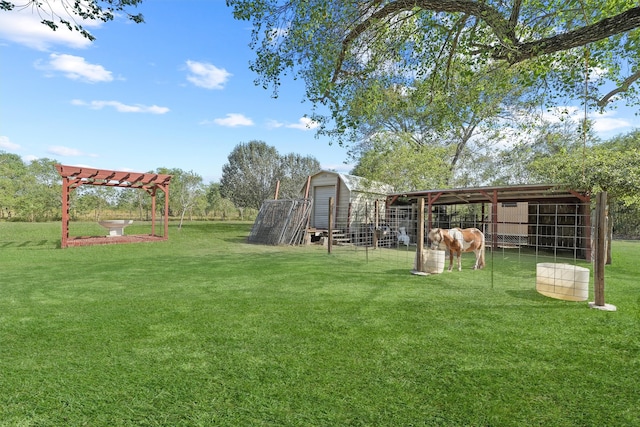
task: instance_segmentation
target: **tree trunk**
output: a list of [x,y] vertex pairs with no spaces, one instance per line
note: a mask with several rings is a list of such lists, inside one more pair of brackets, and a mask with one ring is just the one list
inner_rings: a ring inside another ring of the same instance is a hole
[[186,209],[183,209],[181,212],[179,225],[178,228],[179,229],[181,229],[183,222],[184,217],[186,212]]

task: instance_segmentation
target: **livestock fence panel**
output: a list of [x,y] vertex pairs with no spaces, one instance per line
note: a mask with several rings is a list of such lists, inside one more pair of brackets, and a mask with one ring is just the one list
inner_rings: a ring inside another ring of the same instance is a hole
[[[536,264],[546,262],[589,266],[592,254],[592,214],[590,204],[564,204],[520,202],[499,205],[493,222],[491,205],[434,206],[430,216],[432,227],[445,228],[478,228],[485,234],[486,258],[486,269],[494,269],[499,262],[501,269],[513,272],[490,278],[493,285],[524,281],[535,284]],[[424,224],[418,224],[417,206],[385,207],[382,200],[375,200],[336,210],[334,219],[332,253],[338,255],[350,252],[365,259],[374,269],[377,261],[380,268],[411,271],[414,267],[419,227],[424,227],[424,247],[428,248],[428,214],[424,215]],[[463,268],[470,268],[473,264],[473,254],[463,254]]]

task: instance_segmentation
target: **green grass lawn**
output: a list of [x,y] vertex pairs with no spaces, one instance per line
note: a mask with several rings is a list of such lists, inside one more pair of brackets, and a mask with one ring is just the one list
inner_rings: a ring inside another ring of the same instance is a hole
[[[614,263],[606,271],[606,301],[617,306],[617,313],[589,309],[586,302],[567,302],[539,296],[527,272],[536,266],[528,259],[499,256],[482,271],[470,271],[473,255],[466,254],[464,271],[424,277],[410,275],[412,253],[405,268],[381,249],[364,258],[361,251],[340,251],[329,256],[322,247],[270,247],[246,244],[251,223],[188,223],[180,230],[171,225],[167,242],[59,249],[60,224],[0,223],[0,426],[600,426],[640,426],[640,264],[640,242],[613,242]],[[136,223],[125,230],[136,233]],[[85,225],[71,224],[78,231]]]

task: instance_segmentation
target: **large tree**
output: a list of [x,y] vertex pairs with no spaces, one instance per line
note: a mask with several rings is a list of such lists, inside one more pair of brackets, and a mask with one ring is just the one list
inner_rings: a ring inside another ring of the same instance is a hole
[[[414,82],[412,87],[395,87],[380,89],[372,85],[362,88],[349,106],[349,115],[357,118],[359,125],[355,128],[353,139],[359,141],[350,153],[357,161],[359,166],[373,161],[389,171],[404,171],[396,176],[399,180],[382,180],[402,189],[426,188],[426,185],[404,188],[407,183],[440,183],[444,186],[459,185],[470,185],[469,176],[478,174],[478,160],[495,151],[495,145],[513,133],[527,121],[521,119],[537,102],[538,94],[536,90],[517,84],[517,75],[511,70],[502,68],[472,67],[456,58],[447,77],[432,72],[426,80]],[[368,175],[362,175],[373,179],[381,178]]]
[[16,214],[16,209],[24,180],[27,175],[27,167],[18,155],[0,151],[0,218],[7,217],[11,217]]
[[[592,145],[577,145],[569,149],[562,149],[555,153],[548,156],[540,156],[532,162],[531,169],[541,177],[549,181],[563,184],[569,188],[586,190],[593,194],[603,191],[607,192],[609,206],[615,205],[620,208],[637,212],[640,205],[640,132],[636,130],[624,136],[617,137],[605,142]],[[614,211],[610,209],[608,225],[609,229],[608,236],[609,243],[607,247],[608,254],[606,262],[611,263],[611,242],[613,231],[613,225],[617,221]],[[625,224],[638,226],[637,218]]]
[[20,182],[18,190],[18,198],[17,207],[20,212],[20,214],[31,221],[42,220],[49,220],[58,215],[59,215],[61,206],[61,179],[55,167],[56,161],[48,158],[40,158],[42,159],[32,160],[27,166],[27,173]]
[[571,188],[586,190],[595,193],[606,190],[612,200],[618,200],[628,205],[640,204],[640,131],[636,130],[626,135],[617,137],[607,141],[589,145],[574,144],[568,147],[563,146],[559,149],[546,155],[540,155],[535,158],[530,167],[539,180],[561,183]]
[[230,213],[234,211],[235,207],[233,203],[230,199],[226,199],[222,197],[220,189],[221,185],[220,183],[210,183],[207,187],[206,191],[207,207],[207,214],[211,213],[211,215],[215,217],[217,213],[222,219],[227,219],[230,217]]
[[[518,74],[518,85],[544,84],[550,95],[567,94],[603,106],[615,96],[638,102],[635,81],[640,77],[640,10],[635,1],[627,0],[536,0],[532,1],[508,0],[227,0],[237,19],[252,21],[254,30],[252,44],[257,56],[250,66],[258,75],[258,83],[277,90],[284,74],[291,73],[305,81],[307,98],[317,106],[329,106],[330,116],[317,114],[315,118],[321,123],[320,132],[341,136],[348,130],[358,126],[358,117],[351,115],[349,104],[363,88],[401,86],[410,88],[434,75],[443,83],[432,87],[441,94],[457,64],[463,63],[471,70],[508,68]],[[603,91],[605,81],[614,83],[615,90]],[[593,76],[597,72],[601,79],[585,83],[586,76]],[[384,91],[369,92],[370,96],[384,98]]]
[[[147,218],[151,207],[151,198],[148,192],[137,189],[124,189],[120,191],[118,196],[117,203],[118,208],[124,210],[128,211],[130,218],[133,218],[136,211],[138,219],[142,221]],[[144,216],[146,211],[146,217]]]
[[82,214],[94,211],[94,220],[97,221],[110,218],[103,216],[105,212],[107,212],[116,207],[118,196],[121,191],[127,192],[131,191],[105,186],[82,186],[71,192],[74,198],[70,203],[72,210]]
[[307,176],[316,172],[320,169],[320,164],[314,157],[295,154],[280,155],[274,147],[268,145],[264,142],[255,140],[247,143],[241,143],[237,145],[228,157],[228,162],[223,166],[220,184],[220,195],[224,198],[229,199],[239,208],[251,208],[260,209],[264,200],[271,199],[275,196],[277,183],[280,182],[280,198],[298,198],[303,185]]
[[276,184],[280,176],[280,157],[276,149],[262,141],[253,141],[238,144],[228,156],[228,163],[223,165],[220,191],[223,198],[230,199],[238,208],[251,208],[260,209],[263,201],[274,197]]
[[119,14],[125,14],[132,21],[138,23],[144,22],[143,15],[130,13],[131,9],[137,6],[143,0],[28,0],[16,1],[0,0],[0,10],[9,11],[31,9],[41,18],[41,23],[55,31],[61,26],[70,30],[79,32],[88,39],[93,41],[95,37],[83,27],[83,21],[99,21],[106,22],[111,21]]
[[177,168],[158,168],[156,172],[163,174],[172,175],[170,190],[169,206],[171,211],[178,214],[180,218],[179,228],[181,228],[186,214],[194,210],[205,201],[205,188],[201,176],[192,171],[187,171]]
[[365,177],[372,180],[389,184],[398,192],[429,188],[446,188],[449,181],[450,175],[450,167],[443,159],[449,155],[446,147],[440,147],[429,145],[416,145],[410,137],[405,134],[399,135],[392,139],[390,135],[384,136],[374,136],[370,140],[366,151],[361,153],[356,164],[351,173],[355,175]]
[[299,154],[292,153],[281,156],[280,183],[279,198],[299,198],[300,196],[302,187],[307,177],[319,171],[320,167],[319,161],[314,156],[303,156]]
[[[515,143],[497,151],[491,160],[489,167],[493,172],[489,184],[494,185],[507,185],[543,182],[548,183],[557,181],[561,176],[552,170],[552,164],[545,164],[550,158],[559,158],[572,152],[577,156],[582,156],[587,148],[597,145],[601,142],[593,130],[589,121],[576,122],[570,119],[555,121],[543,120],[529,130],[528,135],[522,137]],[[563,162],[558,162],[557,167],[563,167]]]

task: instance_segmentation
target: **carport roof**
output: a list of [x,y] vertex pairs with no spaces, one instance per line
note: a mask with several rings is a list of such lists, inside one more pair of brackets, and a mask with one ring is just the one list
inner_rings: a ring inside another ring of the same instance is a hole
[[567,203],[582,203],[590,200],[588,192],[567,189],[559,185],[547,184],[533,184],[525,185],[443,189],[425,190],[391,194],[387,194],[387,205],[412,203],[421,197],[427,198],[429,205],[446,205],[476,203],[507,202]]

